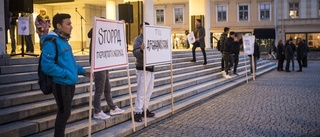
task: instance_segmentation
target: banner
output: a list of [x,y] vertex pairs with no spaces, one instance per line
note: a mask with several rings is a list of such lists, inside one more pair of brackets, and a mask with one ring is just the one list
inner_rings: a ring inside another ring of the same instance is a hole
[[29,35],[29,18],[25,17],[18,17],[18,34],[21,35]]
[[254,52],[254,46],[255,36],[243,36],[243,40],[244,54],[247,55],[252,55]]
[[92,48],[91,53],[93,72],[122,67],[126,67],[128,63],[127,48],[124,27],[124,22],[111,20],[100,18],[95,18],[94,23],[92,42]]
[[145,50],[146,63],[145,61],[146,66],[151,66],[161,64],[171,63],[172,59],[172,55],[171,36],[171,27],[153,26],[149,25],[145,25],[143,30],[144,38]]

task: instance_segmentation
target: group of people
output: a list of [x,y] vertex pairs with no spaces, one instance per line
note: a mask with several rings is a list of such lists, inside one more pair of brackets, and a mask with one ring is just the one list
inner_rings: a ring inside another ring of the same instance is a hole
[[[217,48],[221,52],[222,56],[221,61],[221,68],[223,77],[227,78],[231,78],[229,71],[230,69],[231,71],[233,66],[233,74],[237,76],[240,75],[237,73],[237,69],[239,61],[240,46],[243,44],[242,36],[241,34],[237,34],[234,32],[233,31],[229,32],[231,28],[225,27],[223,32],[220,37]],[[251,74],[253,73],[253,69],[252,62],[254,60],[254,68],[256,71],[257,61],[260,57],[260,51],[257,42],[255,42],[254,45],[254,49],[253,58],[254,58],[252,61],[252,55],[249,55],[250,58]],[[228,36],[229,33],[229,38]]]
[[[34,45],[32,39],[32,35],[36,32],[40,38],[44,35],[48,33],[51,26],[50,18],[49,17],[46,13],[46,9],[40,9],[40,14],[38,15],[37,16],[35,20],[33,20],[33,14],[31,13],[21,13],[21,16],[24,17],[28,18],[29,22],[29,35],[25,36],[26,46],[26,52],[29,53],[34,53]],[[9,12],[8,16],[9,18],[9,26],[6,28],[9,29],[11,42],[11,55],[17,54],[16,53],[16,39],[15,34],[17,23],[17,21],[19,14],[14,12]],[[40,50],[42,48],[41,44],[40,46]]]
[[[299,38],[298,39],[298,43],[299,41],[297,48],[296,46],[293,42],[293,39],[290,38],[290,39],[286,41],[285,46],[282,40],[279,41],[277,48],[277,54],[278,64],[277,71],[279,71],[292,72],[289,70],[290,66],[290,62],[292,62],[292,71],[294,71],[294,58],[295,52],[297,52],[296,57],[297,61],[299,65],[299,70],[296,71],[298,72],[302,72],[302,67],[307,67],[307,54],[309,49],[307,44],[303,39]],[[285,71],[284,69],[283,71],[283,64],[285,59],[286,61]]]

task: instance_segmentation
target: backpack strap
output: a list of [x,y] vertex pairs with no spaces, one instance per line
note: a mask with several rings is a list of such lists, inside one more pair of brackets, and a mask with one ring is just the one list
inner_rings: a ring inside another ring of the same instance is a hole
[[47,42],[48,41],[52,41],[54,43],[56,50],[56,55],[54,59],[56,64],[58,60],[58,47],[56,41],[56,39],[54,38],[46,38],[43,43]]

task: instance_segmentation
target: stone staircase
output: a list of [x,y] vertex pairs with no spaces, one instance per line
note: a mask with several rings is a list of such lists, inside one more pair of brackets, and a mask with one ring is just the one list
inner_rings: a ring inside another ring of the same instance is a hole
[[[8,136],[12,137],[19,136],[53,136],[53,131],[57,107],[53,95],[43,95],[37,83],[37,68],[38,58],[20,58],[18,59],[9,59],[6,66],[0,66],[0,136],[4,137]],[[191,51],[173,51],[173,77],[174,103],[175,112],[180,111],[197,103],[228,90],[230,88],[246,82],[245,58],[248,70],[249,72],[249,58],[240,55],[238,71],[239,76],[234,76],[230,79],[223,78],[221,74],[220,67],[221,54],[215,50],[207,50],[208,65],[202,65],[202,55],[201,51],[197,51],[198,62],[194,63],[188,61],[191,59]],[[124,136],[133,132],[132,128],[130,108],[130,102],[127,78],[127,72],[125,68],[111,70],[109,75],[112,88],[113,101],[116,105],[125,110],[125,114],[114,116],[106,120],[98,120],[92,119],[92,136]],[[66,136],[78,137],[87,135],[88,130],[89,100],[89,78],[80,76],[76,88],[76,92],[72,104],[72,111],[66,130]],[[149,109],[157,113],[155,118],[148,118],[148,124],[154,123],[171,115],[171,97],[170,90],[171,86],[170,71],[170,64],[160,65],[155,67],[155,87],[151,99]],[[130,52],[129,57],[129,62],[131,86],[134,102],[136,95],[136,82],[134,58]],[[258,60],[257,76],[265,73],[275,68],[277,64],[264,60]],[[77,56],[77,62],[89,70],[88,56]],[[144,122],[136,123],[136,131],[144,127]],[[102,110],[109,111],[107,104],[103,99],[102,104]]]

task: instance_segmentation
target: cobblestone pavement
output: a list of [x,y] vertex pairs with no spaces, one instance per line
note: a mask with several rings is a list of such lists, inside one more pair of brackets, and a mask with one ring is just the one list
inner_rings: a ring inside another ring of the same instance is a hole
[[[134,137],[138,136],[145,137],[206,137],[237,136],[245,137],[250,136],[254,137],[261,136],[271,137],[276,136],[294,136],[305,136],[307,137],[320,136],[320,61],[309,61],[308,68],[303,68],[303,72],[283,72],[273,71],[258,77],[255,81],[251,81],[247,84],[244,84],[200,104],[178,113],[162,121],[152,125],[129,136]],[[297,71],[297,63],[295,63],[296,69]]]

